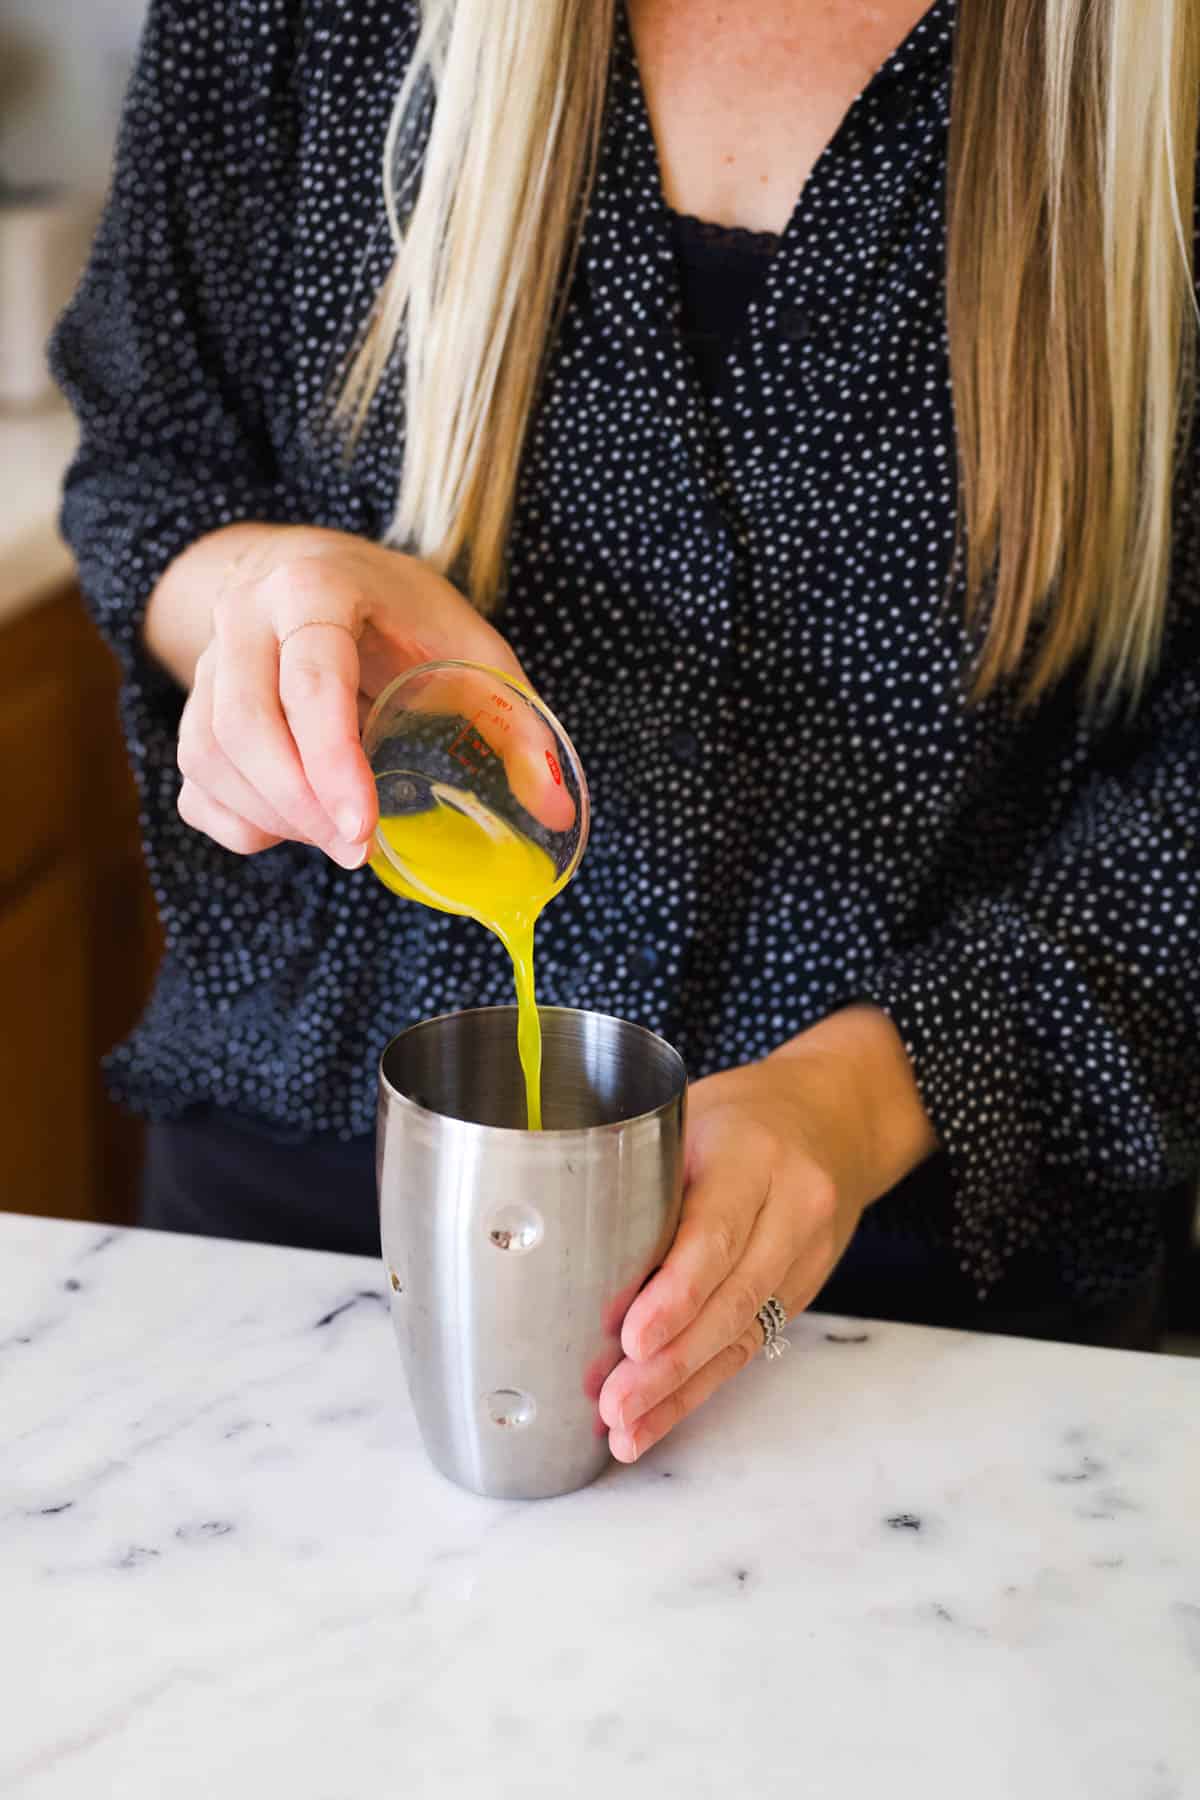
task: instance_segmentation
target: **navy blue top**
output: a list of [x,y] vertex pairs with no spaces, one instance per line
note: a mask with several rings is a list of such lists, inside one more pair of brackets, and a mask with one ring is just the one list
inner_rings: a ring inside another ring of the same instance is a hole
[[[968,707],[961,678],[971,650],[953,577],[956,462],[945,332],[944,205],[953,5],[939,0],[857,101],[813,172],[707,387],[684,338],[677,256],[628,30],[620,27],[599,181],[524,462],[502,625],[526,669],[577,740],[595,795],[594,835],[580,875],[539,927],[540,997],[625,1014],[672,1038],[696,1075],[759,1056],[852,999],[871,999],[896,1021],[947,1154],[872,1211],[880,1230],[925,1234],[986,1288],[1023,1254],[1049,1259],[1065,1292],[1097,1297],[1125,1286],[1155,1255],[1158,1191],[1196,1167],[1200,1113],[1200,954],[1197,950],[1200,787],[1200,542],[1194,461],[1181,474],[1174,602],[1163,669],[1134,722],[1101,729],[1084,717],[1074,680],[1026,715],[1008,687]],[[237,519],[313,522],[379,537],[390,520],[403,450],[397,372],[392,371],[350,468],[322,421],[332,376],[389,258],[378,176],[387,118],[415,37],[416,5],[379,0],[154,0],[122,130],[115,188],[84,286],[56,336],[55,364],[83,425],[63,516],[97,618],[126,663],[125,720],[144,799],[147,852],[169,947],[152,1006],[111,1067],[118,1092],[160,1117],[205,1100],[297,1132],[368,1133],[381,1044],[409,1020],[448,1008],[507,1000],[512,977],[500,947],[479,927],[397,901],[365,871],[348,875],[302,845],[242,861],[185,828],[176,816],[178,692],[138,644],[144,603],[168,561],[198,536]]]

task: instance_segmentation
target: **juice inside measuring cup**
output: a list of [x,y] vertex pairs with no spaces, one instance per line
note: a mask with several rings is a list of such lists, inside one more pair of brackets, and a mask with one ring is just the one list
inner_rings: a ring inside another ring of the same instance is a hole
[[378,830],[412,874],[450,904],[439,906],[428,894],[406,882],[377,845],[369,862],[379,879],[394,892],[446,911],[466,913],[490,929],[501,941],[513,961],[518,1007],[518,1046],[526,1089],[529,1129],[541,1130],[541,1032],[534,991],[533,946],[535,921],[556,887],[557,873],[552,859],[541,847],[496,816],[476,798],[459,796],[456,804],[439,798],[433,807],[415,813],[381,817]]

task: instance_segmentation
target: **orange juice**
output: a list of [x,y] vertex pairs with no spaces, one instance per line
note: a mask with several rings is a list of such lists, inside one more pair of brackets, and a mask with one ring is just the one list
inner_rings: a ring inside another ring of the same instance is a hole
[[405,881],[376,844],[369,862],[375,873],[392,891],[441,910],[473,917],[499,937],[513,963],[518,1007],[518,1048],[525,1081],[529,1130],[541,1130],[541,1032],[535,997],[533,959],[534,929],[537,918],[559,884],[552,857],[473,798],[459,795],[454,805],[440,798],[427,811],[381,818],[379,832],[413,875],[413,884]]

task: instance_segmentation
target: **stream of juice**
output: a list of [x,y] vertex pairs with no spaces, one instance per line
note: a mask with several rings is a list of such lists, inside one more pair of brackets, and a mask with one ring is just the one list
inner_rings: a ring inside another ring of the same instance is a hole
[[[513,962],[518,1009],[518,1048],[525,1081],[529,1130],[541,1130],[541,1034],[534,989],[533,949],[535,921],[554,890],[557,870],[548,854],[476,802],[470,814],[439,800],[433,808],[419,813],[383,817],[378,830],[416,876],[452,904],[437,909],[460,912],[478,920],[499,938]],[[393,892],[433,905],[426,895],[408,885],[376,846],[369,863],[376,874]]]

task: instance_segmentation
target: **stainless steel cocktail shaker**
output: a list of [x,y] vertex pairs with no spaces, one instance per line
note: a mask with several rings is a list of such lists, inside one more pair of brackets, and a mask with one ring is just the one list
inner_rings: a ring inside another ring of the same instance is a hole
[[377,1161],[383,1247],[393,1319],[422,1436],[433,1463],[453,1481],[486,1495],[534,1499],[567,1492],[593,1480],[609,1459],[595,1398],[620,1356],[619,1337],[624,1311],[671,1244],[681,1207],[686,1075],[678,1054],[655,1034],[612,1017],[563,1009],[542,1008],[544,1131],[525,1130],[525,1095],[516,1049],[516,1009],[504,1007],[457,1014],[419,1024],[392,1040],[381,1061]]

